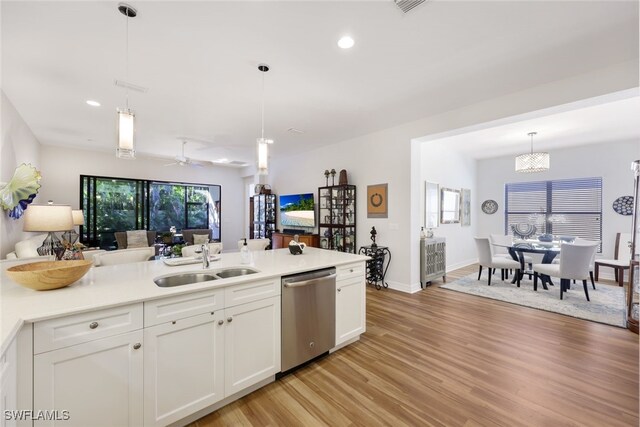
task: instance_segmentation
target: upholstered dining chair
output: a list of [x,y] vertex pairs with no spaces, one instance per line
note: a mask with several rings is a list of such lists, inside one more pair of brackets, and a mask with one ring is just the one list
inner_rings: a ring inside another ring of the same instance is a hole
[[[203,245],[190,245],[182,247],[182,257],[188,257],[199,256]],[[209,251],[210,255],[218,254],[222,251],[223,247],[223,243],[220,242],[216,243],[208,243]]]
[[483,268],[486,267],[488,272],[488,285],[491,285],[492,270],[498,268],[503,270],[502,275],[504,281],[504,269],[512,269],[516,270],[517,284],[518,288],[520,285],[520,276],[519,271],[520,267],[520,263],[512,259],[508,259],[503,257],[499,257],[493,256],[489,238],[484,238],[474,237],[477,249],[479,262],[479,267],[478,280],[480,280]]
[[[247,239],[247,245],[250,251],[257,251],[266,250],[270,243],[270,239],[265,238],[261,239]],[[244,239],[240,239],[238,242],[238,249],[241,249],[244,244]]]
[[560,252],[561,256],[559,264],[533,264],[534,278],[534,290],[537,290],[538,275],[543,274],[561,279],[560,294],[560,299],[563,299],[563,295],[569,288],[571,280],[582,280],[587,301],[590,301],[587,284],[589,277],[589,265],[594,254],[597,248],[598,243],[586,244],[580,244],[562,243]]
[[618,282],[619,286],[623,286],[624,282],[624,272],[630,268],[630,256],[629,243],[631,240],[631,233],[617,233],[616,237],[614,255],[614,259],[598,259],[595,263],[595,279],[597,282],[599,275],[599,267],[610,267],[614,269],[614,279]]
[[[493,257],[500,257],[509,259],[513,259],[511,255],[510,255],[506,246],[499,246],[502,245],[511,245],[513,241],[512,237],[508,235],[494,234],[490,234],[490,241],[492,244]],[[533,262],[533,258],[531,256],[522,254],[524,258],[524,262],[526,266],[531,266]]]

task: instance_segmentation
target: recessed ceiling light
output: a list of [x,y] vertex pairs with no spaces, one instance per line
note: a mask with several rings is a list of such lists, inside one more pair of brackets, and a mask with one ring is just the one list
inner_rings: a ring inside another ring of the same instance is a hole
[[86,103],[91,106],[96,107],[98,107],[102,105],[98,102],[94,100],[87,100]]
[[337,43],[340,48],[344,49],[348,49],[354,46],[354,39],[349,36],[344,36],[339,39],[338,43]]

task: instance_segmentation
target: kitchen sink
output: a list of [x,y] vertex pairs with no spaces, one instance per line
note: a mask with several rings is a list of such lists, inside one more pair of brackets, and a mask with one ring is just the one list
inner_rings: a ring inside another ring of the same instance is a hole
[[217,276],[222,279],[227,278],[241,276],[251,274],[258,273],[258,270],[251,268],[245,267],[247,268],[230,268],[222,270],[216,273],[216,277]]
[[161,277],[154,279],[155,284],[160,287],[172,287],[208,281],[229,278],[257,273],[260,271],[253,268],[247,267],[233,267],[211,272],[198,272],[180,273],[173,275]]
[[182,273],[174,275],[162,277],[153,279],[157,286],[162,287],[171,287],[208,281],[219,279],[211,273]]

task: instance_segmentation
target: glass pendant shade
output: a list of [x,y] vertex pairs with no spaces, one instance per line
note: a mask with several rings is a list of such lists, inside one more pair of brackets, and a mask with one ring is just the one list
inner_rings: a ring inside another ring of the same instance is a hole
[[517,156],[515,160],[515,168],[516,172],[528,173],[539,172],[549,170],[550,166],[550,158],[549,153],[545,152],[538,152],[536,153],[528,153]]
[[129,109],[119,110],[117,111],[118,119],[118,128],[117,132],[118,136],[118,144],[116,152],[118,158],[133,159],[135,158],[135,150],[134,143],[135,127],[134,129],[135,114]]
[[258,174],[263,175],[268,175],[268,143],[261,141],[262,138],[259,138],[257,143],[258,153]]

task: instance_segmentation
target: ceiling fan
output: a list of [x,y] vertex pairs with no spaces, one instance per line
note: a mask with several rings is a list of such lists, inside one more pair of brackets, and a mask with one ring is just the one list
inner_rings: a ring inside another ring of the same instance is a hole
[[185,146],[187,141],[183,140],[182,142],[181,155],[175,156],[175,161],[171,163],[163,165],[166,166],[171,166],[175,165],[184,166],[189,166],[200,167],[204,166],[202,163],[185,156]]

